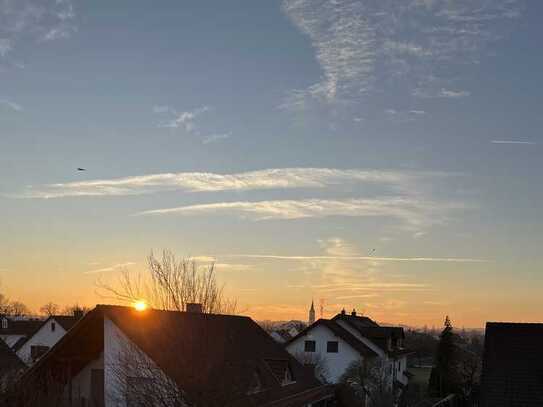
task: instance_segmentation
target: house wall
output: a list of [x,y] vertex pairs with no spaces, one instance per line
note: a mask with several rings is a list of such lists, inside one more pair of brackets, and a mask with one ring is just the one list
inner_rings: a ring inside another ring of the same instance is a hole
[[[316,327],[307,332],[307,334],[295,340],[286,347],[287,351],[302,363],[307,363],[312,357],[314,362],[323,363],[323,375],[328,383],[337,383],[349,365],[353,362],[361,359],[361,355],[354,349],[330,330],[322,325],[317,325]],[[316,352],[305,353],[304,349],[306,340],[314,340],[316,343]],[[338,353],[327,353],[327,341],[338,341]]]
[[[126,377],[136,377],[140,378],[153,377],[153,383],[172,383],[166,374],[162,372],[152,360],[132,342],[126,336],[111,320],[105,318],[104,323],[104,368],[105,390],[105,407],[126,407],[127,403],[126,396]],[[130,361],[126,362],[127,357]]]
[[[29,366],[33,363],[31,357],[31,347],[36,345],[52,347],[55,344],[66,334],[66,330],[57,322],[53,319],[49,319],[34,335],[29,338],[17,352],[17,354],[22,361]],[[52,324],[55,323],[55,331],[52,330]]]
[[[74,405],[82,405],[81,402],[76,403],[82,399],[86,399],[86,406],[91,406],[90,401],[92,399],[91,384],[91,372],[95,369],[104,369],[104,357],[102,352],[99,357],[91,362],[86,366],[73,378],[71,383],[72,399],[74,401]],[[65,389],[66,396],[63,398],[68,398],[69,392],[69,387]]]

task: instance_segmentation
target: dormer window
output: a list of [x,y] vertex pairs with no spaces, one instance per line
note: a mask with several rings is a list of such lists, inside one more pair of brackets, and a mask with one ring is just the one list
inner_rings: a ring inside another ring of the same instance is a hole
[[8,322],[7,318],[3,318],[2,321],[2,329],[7,329],[8,327]]
[[51,322],[51,331],[54,332],[55,332],[56,328],[56,324],[53,320],[53,322]]

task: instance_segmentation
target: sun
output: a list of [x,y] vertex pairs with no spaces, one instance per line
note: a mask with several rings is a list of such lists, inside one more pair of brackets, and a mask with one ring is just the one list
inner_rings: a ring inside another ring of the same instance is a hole
[[147,309],[147,305],[145,301],[141,300],[134,302],[134,307],[136,311],[141,312],[146,310]]

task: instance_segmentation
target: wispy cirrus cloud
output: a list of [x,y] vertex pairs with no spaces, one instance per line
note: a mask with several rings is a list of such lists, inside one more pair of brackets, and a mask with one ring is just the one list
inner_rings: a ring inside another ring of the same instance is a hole
[[317,168],[276,168],[228,174],[197,172],[166,173],[107,179],[51,184],[35,187],[28,187],[26,191],[16,196],[28,198],[54,198],[96,196],[115,196],[147,194],[156,192],[178,190],[190,192],[203,192],[235,190],[240,191],[264,189],[323,188],[327,186],[343,184],[365,183],[390,186],[397,189],[414,188],[413,184],[424,178],[440,176],[445,174],[351,169]]
[[5,58],[15,49],[18,43],[26,41],[37,42],[51,41],[69,37],[78,29],[75,22],[76,14],[72,0],[3,0],[0,4],[0,57]]
[[430,95],[434,97],[453,98],[469,96],[469,92],[447,90],[454,79],[450,73],[452,65],[477,63],[490,45],[501,38],[512,20],[519,17],[522,9],[520,0],[408,0],[404,1],[336,0],[283,0],[282,7],[285,13],[302,32],[310,38],[323,73],[321,80],[307,88],[292,91],[283,106],[289,108],[304,108],[308,102],[315,101],[328,103],[343,100],[354,100],[373,90],[382,90],[393,78],[395,88],[399,85],[416,96]]
[[538,143],[530,141],[510,140],[492,140],[491,143],[494,144],[516,145],[535,145]]
[[159,123],[157,127],[164,128],[183,129],[188,133],[199,134],[198,127],[196,123],[197,118],[210,110],[210,106],[204,106],[187,111],[178,112],[174,108],[167,106],[155,106],[153,109],[154,113],[170,116]]
[[85,272],[84,274],[95,274],[100,273],[117,271],[125,269],[136,264],[138,264],[134,262],[125,262],[116,264],[110,266],[97,269],[90,270]]
[[233,132],[230,132],[226,133],[222,133],[212,134],[203,138],[202,143],[205,144],[215,143],[221,141],[225,140],[231,137],[232,133]]
[[385,262],[432,262],[455,263],[485,263],[489,261],[484,259],[466,258],[458,258],[452,257],[448,258],[436,257],[390,257],[368,256],[344,256],[312,255],[308,256],[300,255],[286,255],[264,254],[229,254],[222,257],[241,258],[266,260],[293,261],[304,261],[327,262],[335,262],[339,261],[344,262],[358,261]]
[[394,198],[370,199],[350,199],[336,200],[314,199],[286,200],[221,202],[217,203],[190,205],[171,208],[148,210],[137,214],[144,216],[172,215],[183,216],[211,215],[213,214],[224,215],[228,214],[256,221],[275,220],[289,220],[309,218],[322,218],[335,216],[348,217],[374,217],[389,218],[400,220],[404,225],[406,229],[417,230],[436,224],[445,223],[447,216],[447,212],[454,209],[466,209],[464,204],[441,203],[405,198]]
[[23,107],[19,104],[9,100],[3,99],[1,100],[0,101],[0,105],[2,105],[16,112],[21,112],[23,109]]

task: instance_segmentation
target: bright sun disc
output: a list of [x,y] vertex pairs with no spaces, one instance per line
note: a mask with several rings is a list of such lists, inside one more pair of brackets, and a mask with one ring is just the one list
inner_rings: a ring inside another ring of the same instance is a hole
[[141,311],[139,312],[146,310],[147,306],[147,304],[143,301],[138,301],[134,303],[134,307],[136,311]]

